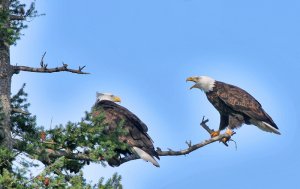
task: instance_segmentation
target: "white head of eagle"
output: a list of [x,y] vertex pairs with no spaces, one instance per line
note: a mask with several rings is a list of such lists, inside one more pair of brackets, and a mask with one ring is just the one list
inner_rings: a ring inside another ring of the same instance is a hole
[[114,102],[121,102],[121,98],[110,93],[98,93],[97,91],[96,96],[96,103],[101,101],[106,100]]
[[198,88],[204,91],[204,92],[208,92],[213,90],[213,88],[215,85],[215,79],[212,78],[207,76],[193,76],[195,77],[190,77],[185,81],[192,81],[196,83],[191,87],[190,88],[190,89],[194,88]]

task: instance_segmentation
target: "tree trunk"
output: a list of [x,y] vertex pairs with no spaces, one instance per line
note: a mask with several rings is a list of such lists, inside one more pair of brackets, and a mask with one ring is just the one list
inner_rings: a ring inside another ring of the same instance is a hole
[[11,111],[10,97],[11,93],[11,79],[13,74],[12,70],[13,70],[10,64],[10,62],[9,47],[5,44],[6,43],[0,42],[0,101],[2,108],[3,117],[0,124],[0,145],[9,148],[7,149],[12,149],[11,125],[10,117]]
[[[9,149],[12,149],[11,123],[10,117],[11,111],[10,97],[11,93],[11,79],[13,74],[13,70],[10,64],[10,56],[9,45],[4,42],[6,41],[1,40],[2,37],[0,36],[0,104],[2,107],[2,118],[0,124],[0,145]],[[0,10],[3,11],[7,11],[9,8],[9,0],[0,0]],[[7,27],[9,27],[9,23],[7,23]]]

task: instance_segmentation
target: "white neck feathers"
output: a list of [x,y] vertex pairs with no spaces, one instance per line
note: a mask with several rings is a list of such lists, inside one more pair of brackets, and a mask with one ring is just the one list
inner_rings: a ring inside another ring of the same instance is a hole
[[214,79],[207,76],[201,76],[200,79],[199,83],[200,87],[200,90],[201,88],[204,92],[208,92],[212,91],[215,85],[215,81]]

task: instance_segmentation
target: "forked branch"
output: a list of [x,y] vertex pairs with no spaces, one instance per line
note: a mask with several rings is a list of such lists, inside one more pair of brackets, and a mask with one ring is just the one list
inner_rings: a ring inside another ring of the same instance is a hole
[[81,71],[86,67],[84,66],[79,66],[79,68],[77,69],[72,69],[68,68],[68,65],[64,63],[62,63],[62,66],[53,68],[48,68],[48,64],[45,64],[44,59],[46,52],[45,52],[42,57],[40,63],[40,67],[38,68],[31,67],[25,66],[14,66],[13,65],[14,73],[17,74],[21,71],[34,72],[45,73],[62,72],[69,72],[79,74],[90,74],[86,72]]
[[214,142],[222,140],[223,138],[227,138],[230,137],[229,135],[225,133],[218,136],[204,141],[194,145],[190,145],[187,149],[176,151],[174,151],[170,149],[167,151],[162,151],[159,149],[156,150],[160,157],[161,156],[176,156],[185,155],[190,153],[198,149]]
[[[183,150],[175,151],[171,149],[166,150],[168,151],[163,151],[159,148],[157,148],[156,152],[157,152],[159,156],[175,156],[186,155],[194,151],[207,145],[218,141],[222,141],[224,144],[224,145],[228,146],[229,145],[221,140],[225,138],[230,139],[231,136],[225,133],[220,135],[201,142],[196,144],[192,145],[191,141],[186,141],[186,143],[188,146],[189,147]],[[199,124],[210,134],[215,131],[211,129],[206,124],[209,120],[204,118],[203,116],[202,122]],[[135,155],[128,157],[126,157],[121,159],[121,164],[135,159],[139,159],[139,157]]]

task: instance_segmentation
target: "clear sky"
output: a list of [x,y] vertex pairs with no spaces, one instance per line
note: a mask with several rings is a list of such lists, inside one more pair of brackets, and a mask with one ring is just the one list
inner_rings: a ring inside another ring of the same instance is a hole
[[79,65],[85,65],[90,75],[79,75],[67,73],[45,74],[21,73],[13,78],[13,92],[17,91],[23,83],[27,83],[26,90],[29,94],[30,110],[37,115],[38,124],[49,128],[52,117],[54,125],[70,121],[79,121],[85,110],[89,110],[95,101],[95,92],[110,92],[121,97],[123,105],[139,116],[149,126],[149,133],[157,146],[165,150],[169,148],[177,150],[186,148],[185,140],[197,143],[210,137],[199,125],[203,115],[210,119],[209,126],[216,129],[219,123],[219,115],[200,90],[189,90],[191,83],[184,82],[188,76],[207,75],[219,80],[239,86],[247,91],[260,101],[264,109],[269,113],[280,128],[281,136],[263,132],[255,127],[247,125],[238,130],[234,138],[239,146],[236,151],[233,143],[227,148],[217,142],[183,157],[162,157],[159,162],[161,167],[157,168],[141,160],[132,161],[117,168],[104,168],[99,165],[91,165],[85,168],[86,179],[94,181],[101,176],[109,176],[116,171],[122,175],[125,188],[135,189],[202,188],[229,188],[234,189],[271,188],[275,189],[288,188],[299,188],[300,146],[298,136],[300,119],[299,102],[300,48],[300,0],[253,0],[249,1],[231,0],[153,0],[149,1],[127,0],[53,1],[39,0],[36,8],[47,15],[32,21],[18,45],[12,48],[11,64],[38,66],[43,52],[48,51],[44,61],[50,66],[59,66],[63,61],[76,69]]

